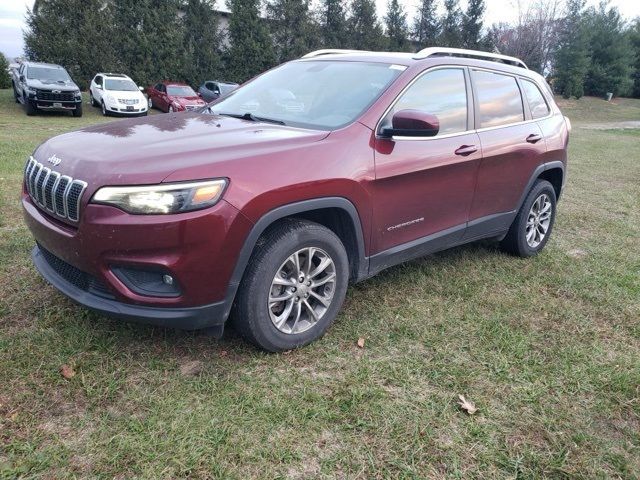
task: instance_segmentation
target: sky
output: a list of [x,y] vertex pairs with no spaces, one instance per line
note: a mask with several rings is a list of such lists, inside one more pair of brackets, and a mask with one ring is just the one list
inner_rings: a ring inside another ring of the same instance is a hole
[[[0,0],[0,51],[10,58],[22,55],[23,45],[22,32],[25,27],[24,20],[27,9],[32,7],[34,0]],[[485,24],[489,25],[500,22],[512,22],[517,18],[518,10],[518,0],[484,0],[487,7],[485,15]],[[626,18],[630,20],[636,17],[640,17],[640,0],[611,0],[610,4],[617,7]],[[410,20],[414,16],[419,0],[400,0]],[[386,9],[387,0],[376,0],[379,16],[383,16]],[[600,0],[588,0],[589,5],[595,5]],[[223,0],[216,0],[219,7],[223,5]],[[526,6],[529,2],[522,0],[519,4]],[[466,0],[462,0],[461,4],[466,6]]]

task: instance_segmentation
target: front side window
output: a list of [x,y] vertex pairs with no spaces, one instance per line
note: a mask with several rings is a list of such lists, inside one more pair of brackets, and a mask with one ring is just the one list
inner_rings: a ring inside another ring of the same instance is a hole
[[532,119],[537,119],[547,116],[550,112],[549,108],[540,90],[532,81],[522,79],[521,83],[531,112]]
[[524,113],[522,99],[516,79],[513,77],[496,73],[483,71],[473,71],[473,79],[477,94],[479,107],[480,128],[492,127],[505,125],[520,122],[524,120]]
[[196,96],[196,94],[192,88],[188,86],[167,86],[167,93],[172,96],[187,97]]
[[105,90],[122,91],[134,91],[138,90],[137,86],[133,81],[126,79],[114,79],[107,78],[105,81]]
[[102,86],[102,78],[101,76],[97,76],[95,79],[95,84],[101,86]]
[[382,122],[382,127],[391,126],[393,114],[401,110],[410,109],[419,110],[434,115],[438,118],[440,127],[437,136],[467,131],[467,96],[465,79],[463,70],[458,68],[449,69],[440,69],[428,72],[420,77],[405,91]]
[[325,130],[331,130],[345,126],[356,120],[386,89],[402,72],[406,67],[384,63],[351,61],[313,60],[304,60],[287,63],[267,72],[231,93],[211,106],[208,111],[217,114],[240,116],[250,114],[257,118],[267,118],[288,125]]

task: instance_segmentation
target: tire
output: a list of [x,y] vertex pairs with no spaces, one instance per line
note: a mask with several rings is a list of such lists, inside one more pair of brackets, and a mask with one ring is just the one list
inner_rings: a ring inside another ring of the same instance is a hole
[[16,90],[15,85],[12,81],[12,85],[14,97],[15,103],[20,103],[19,96]]
[[151,98],[149,96],[148,101],[148,110],[152,109],[153,108],[154,108],[153,102]]
[[72,112],[73,117],[82,117],[83,113],[83,108],[81,103],[77,103],[76,107]]
[[556,214],[556,207],[557,201],[555,191],[551,183],[545,180],[537,179],[524,201],[505,238],[501,241],[500,245],[503,250],[511,254],[522,257],[530,257],[539,253],[546,245],[552,232]]
[[23,96],[25,109],[27,116],[32,116],[36,115],[37,111],[37,108],[30,102],[28,100],[25,96],[24,98]]
[[[286,351],[306,345],[321,337],[333,322],[342,306],[347,290],[349,275],[349,264],[347,254],[341,241],[332,231],[316,223],[294,219],[285,219],[266,232],[258,241],[249,262],[239,289],[232,314],[232,322],[236,330],[246,339],[261,348],[271,352]],[[293,260],[295,255],[299,259],[300,270],[295,269]],[[306,261],[311,251],[312,267],[307,269]],[[309,286],[310,278],[319,283],[317,287]],[[288,297],[284,301],[269,302],[273,297],[282,299]],[[324,264],[323,270],[317,271]]]
[[102,115],[106,117],[107,116],[109,116],[109,113],[103,100],[101,103],[101,107]]
[[96,107],[97,105],[97,103],[94,98],[91,91],[90,92],[90,104],[92,107]]
[[174,113],[174,109],[172,105],[169,105],[168,110],[167,114],[168,113]]

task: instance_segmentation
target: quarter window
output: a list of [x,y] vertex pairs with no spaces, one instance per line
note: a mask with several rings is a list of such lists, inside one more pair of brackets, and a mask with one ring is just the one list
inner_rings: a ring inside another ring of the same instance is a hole
[[480,128],[492,127],[510,124],[520,122],[524,120],[524,113],[522,99],[519,87],[515,78],[510,76],[484,71],[473,71],[473,78],[477,93],[479,108]]
[[418,110],[435,115],[439,120],[440,128],[437,136],[467,131],[467,96],[465,79],[463,70],[458,68],[432,70],[418,78],[398,100],[383,122],[384,126],[390,126],[393,114],[398,111],[408,109]]
[[521,82],[531,113],[532,118],[536,119],[544,117],[548,115],[550,111],[545,99],[539,88],[532,82],[527,80],[522,80]]

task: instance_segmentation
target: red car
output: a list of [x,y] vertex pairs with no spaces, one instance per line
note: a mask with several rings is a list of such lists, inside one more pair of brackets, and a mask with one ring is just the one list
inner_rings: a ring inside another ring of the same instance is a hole
[[149,108],[156,108],[162,111],[167,112],[189,111],[198,109],[207,104],[191,87],[183,83],[165,81],[156,84],[147,88],[146,92],[148,96]]
[[540,253],[550,238],[565,177],[570,123],[559,110],[544,79],[515,58],[475,51],[429,48],[417,53],[381,53],[321,50],[275,68],[200,111],[172,117],[156,116],[97,125],[55,137],[40,145],[26,164],[22,198],[25,220],[36,241],[32,259],[40,273],[59,290],[77,302],[103,314],[130,320],[189,329],[209,327],[219,334],[230,315],[239,333],[268,351],[281,351],[304,345],[320,337],[338,315],[349,283],[361,281],[392,265],[478,239],[495,239],[504,250],[525,258]]

